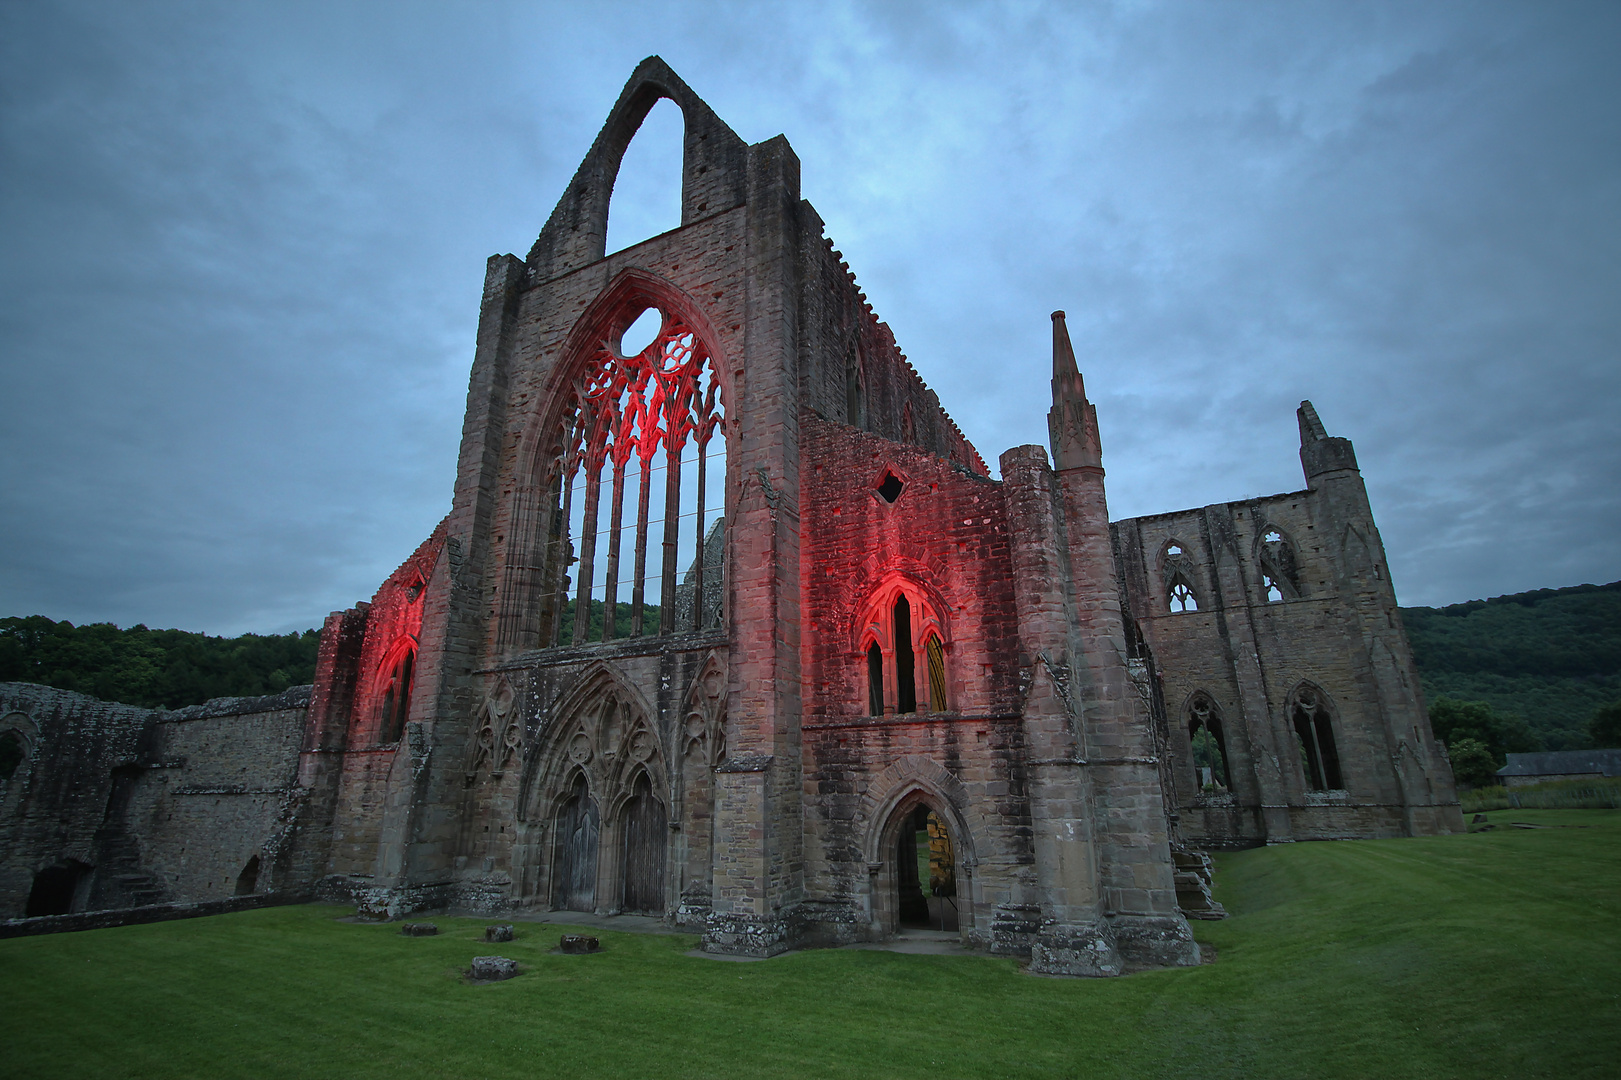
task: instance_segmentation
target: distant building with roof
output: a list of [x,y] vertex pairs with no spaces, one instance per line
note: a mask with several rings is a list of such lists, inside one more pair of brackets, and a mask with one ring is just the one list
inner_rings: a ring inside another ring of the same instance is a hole
[[1506,787],[1510,788],[1557,780],[1596,779],[1621,776],[1621,749],[1598,749],[1532,753],[1509,753],[1505,766],[1496,773]]

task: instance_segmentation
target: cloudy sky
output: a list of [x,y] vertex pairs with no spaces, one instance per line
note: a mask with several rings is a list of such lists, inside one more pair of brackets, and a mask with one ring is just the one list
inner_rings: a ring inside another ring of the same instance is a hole
[[[1621,447],[1616,416],[1621,364],[1621,6],[1612,2],[953,4],[48,3],[0,2],[0,612],[232,633],[303,628],[371,593],[448,509],[485,257],[527,250],[637,60],[658,52],[749,142],[785,133],[803,162],[803,189],[909,356],[989,462],[1008,446],[1045,440],[1051,309],[1064,308],[1100,419],[1115,518],[1300,488],[1294,405],[1311,397],[1331,432],[1354,438],[1403,603],[1424,605],[1621,577]],[[676,225],[676,114],[664,103],[632,147],[612,212],[615,247]]]

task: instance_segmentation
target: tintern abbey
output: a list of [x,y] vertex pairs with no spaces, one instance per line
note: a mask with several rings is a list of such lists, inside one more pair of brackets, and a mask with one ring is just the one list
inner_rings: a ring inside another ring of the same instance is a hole
[[[640,913],[701,934],[707,951],[762,956],[800,947],[885,939],[910,926],[957,932],[967,945],[1024,957],[1038,973],[1089,975],[1199,962],[1187,919],[1213,913],[1199,868],[1211,848],[1462,830],[1447,754],[1431,733],[1381,543],[1350,441],[1331,435],[1309,402],[1298,409],[1302,491],[1110,522],[1105,495],[1105,455],[1061,311],[1053,313],[1050,445],[1010,448],[993,474],[906,359],[800,192],[799,161],[783,136],[747,145],[658,58],[639,65],[528,254],[488,260],[450,512],[372,598],[325,620],[314,686],[160,712],[26,684],[0,684],[0,738],[13,744],[0,790],[0,915],[11,919],[157,907],[337,899],[384,918],[416,911]],[[605,257],[609,200],[626,146],[660,98],[679,105],[685,124],[680,227]]]

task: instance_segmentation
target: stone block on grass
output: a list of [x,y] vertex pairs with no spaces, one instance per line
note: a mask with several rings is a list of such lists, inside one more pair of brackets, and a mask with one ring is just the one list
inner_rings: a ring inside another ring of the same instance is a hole
[[500,956],[481,956],[472,958],[469,977],[476,981],[500,981],[515,977],[519,973],[516,960]]
[[599,939],[593,936],[568,934],[563,934],[560,940],[559,951],[566,954],[585,954],[600,951],[601,947]]
[[401,933],[406,936],[421,937],[437,935],[439,931],[437,925],[432,923],[404,923],[401,927]]
[[511,942],[514,938],[514,929],[509,923],[486,926],[484,937],[486,942]]

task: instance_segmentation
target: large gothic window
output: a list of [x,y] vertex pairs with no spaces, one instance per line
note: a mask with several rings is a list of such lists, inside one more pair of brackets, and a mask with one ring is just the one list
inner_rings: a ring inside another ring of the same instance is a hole
[[1303,772],[1309,789],[1315,791],[1337,790],[1344,787],[1329,709],[1321,693],[1310,686],[1301,686],[1291,697],[1290,718],[1296,737]]
[[[724,483],[711,483],[711,472],[725,478],[724,408],[710,352],[695,330],[672,312],[644,304],[627,306],[609,337],[587,360],[570,385],[552,467],[552,524],[548,556],[554,600],[546,642],[568,644],[706,628],[719,624]],[[645,342],[628,335],[649,326]],[[655,545],[653,569],[648,568],[650,537]]]

